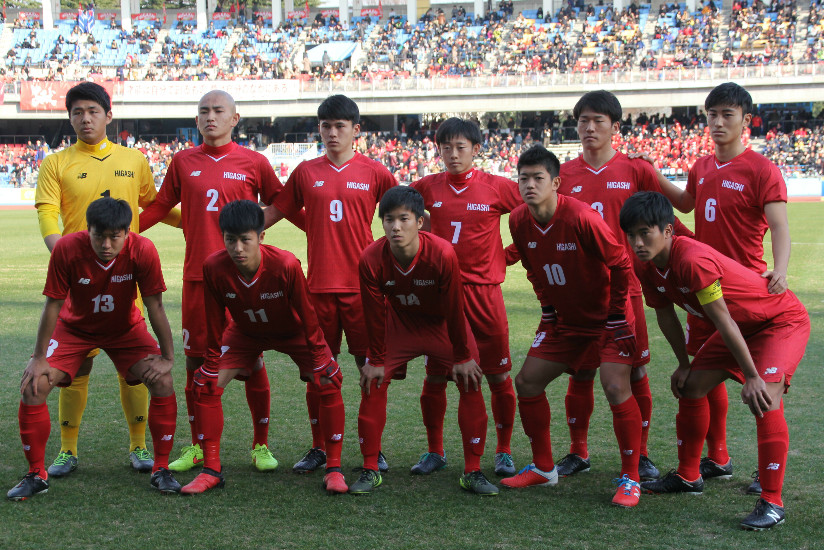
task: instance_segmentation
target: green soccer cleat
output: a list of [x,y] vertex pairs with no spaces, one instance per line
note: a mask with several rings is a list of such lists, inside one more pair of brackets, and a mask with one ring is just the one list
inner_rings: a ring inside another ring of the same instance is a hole
[[138,472],[147,473],[152,471],[154,464],[153,456],[147,449],[140,447],[135,447],[129,456],[132,468]]
[[359,478],[356,482],[349,486],[349,493],[355,495],[361,495],[370,494],[373,489],[381,485],[382,479],[380,473],[374,470],[363,469]]
[[477,470],[472,472],[466,473],[461,477],[459,481],[461,488],[470,492],[483,496],[494,496],[499,493],[499,489],[489,481],[481,471]]
[[197,466],[202,466],[203,462],[203,452],[200,444],[183,447],[181,457],[169,464],[169,470],[176,472],[186,472]]
[[49,466],[47,470],[49,476],[58,477],[64,477],[68,475],[76,469],[78,464],[78,458],[72,455],[72,451],[61,451],[55,459],[52,465]]
[[261,472],[265,472],[274,471],[278,466],[278,462],[274,457],[266,445],[256,444],[251,453],[253,463],[257,470]]

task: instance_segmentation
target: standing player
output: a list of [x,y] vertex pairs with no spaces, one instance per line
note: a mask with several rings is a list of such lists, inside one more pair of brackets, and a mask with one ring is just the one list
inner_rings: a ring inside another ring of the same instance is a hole
[[[346,493],[348,489],[340,469],[340,460],[345,420],[344,406],[340,390],[341,378],[340,370],[325,342],[309,299],[308,287],[300,263],[291,253],[263,244],[264,213],[255,202],[244,200],[228,203],[218,217],[226,249],[213,254],[204,262],[205,310],[208,339],[206,361],[195,374],[197,416],[204,457],[204,470],[181,491],[185,494],[201,493],[214,487],[222,487],[224,483],[220,461],[220,441],[224,420],[221,399],[225,386],[236,376],[254,378],[254,373],[263,367],[257,361],[263,351],[271,349],[288,354],[299,367],[302,379],[315,386],[321,400],[320,425],[326,437],[327,461],[323,485],[330,494]],[[229,310],[229,320],[223,315]]]
[[[499,476],[516,474],[510,446],[516,406],[516,399],[510,376],[511,365],[507,316],[500,285],[504,280],[506,266],[500,232],[500,217],[522,204],[516,184],[510,180],[474,169],[473,160],[480,150],[482,138],[479,128],[474,122],[453,117],[441,124],[436,133],[436,144],[448,171],[425,177],[411,185],[422,194],[429,214],[432,232],[452,243],[460,262],[463,282],[465,313],[479,349],[481,369],[486,376],[491,391],[491,405],[497,433],[495,472]],[[413,474],[427,474],[446,466],[446,458],[443,451],[443,427],[446,408],[446,381],[438,383],[426,378],[421,396],[421,407],[428,438],[428,451],[411,470]]]
[[[137,150],[123,147],[107,140],[106,127],[112,121],[111,100],[103,86],[90,82],[83,82],[71,88],[66,95],[66,106],[72,127],[77,137],[77,143],[44,159],[39,171],[35,199],[41,233],[50,253],[61,236],[57,219],[62,218],[64,235],[85,230],[85,211],[91,202],[101,197],[111,197],[126,200],[132,211],[131,232],[138,233],[138,206],[145,208],[154,200],[156,193],[153,177],[146,158]],[[93,350],[72,378],[70,386],[62,387],[59,395],[58,416],[61,428],[61,451],[48,470],[52,477],[66,476],[76,469],[78,462],[78,433],[87,400],[89,375],[94,359],[100,350]],[[148,392],[144,385],[129,385],[119,374],[121,404],[129,427],[131,466],[138,471],[152,471],[151,455],[146,448],[145,430],[148,407]],[[180,221],[180,213],[176,209],[163,221],[177,227]]]
[[[174,356],[172,335],[162,302],[162,292],[166,290],[157,251],[151,241],[129,231],[132,218],[131,206],[123,199],[101,198],[91,203],[87,210],[88,231],[77,232],[60,239],[53,249],[43,294],[47,297],[38,329],[34,352],[25,369],[21,382],[22,397],[19,408],[20,435],[30,471],[7,495],[10,500],[23,500],[48,490],[48,475],[45,471],[44,457],[51,426],[46,398],[55,385],[68,386],[90,351],[98,347],[106,351],[117,369],[129,384],[145,383],[151,395],[148,422],[153,437],[154,457],[151,485],[164,493],[179,492],[180,486],[167,468],[175,430],[177,408],[171,374]],[[135,303],[138,287],[142,294],[149,320],[160,344],[150,336],[140,310]]]
[[[327,153],[323,157],[300,163],[292,173],[282,193],[275,200],[276,208],[287,215],[294,215],[305,207],[307,223],[308,282],[312,301],[325,338],[337,360],[344,330],[350,352],[360,370],[364,364],[368,343],[359,291],[357,267],[360,254],[373,240],[371,224],[376,206],[384,192],[397,184],[394,178],[384,166],[353,150],[353,143],[360,130],[358,105],[346,96],[334,94],[322,102],[318,109],[319,131]],[[292,469],[297,473],[312,472],[326,462],[324,445],[325,437],[319,423],[320,397],[312,384],[307,384],[306,398],[313,438],[312,447]],[[386,471],[388,467],[381,453],[381,470]]]
[[381,438],[386,421],[387,390],[391,379],[405,379],[407,361],[426,354],[426,376],[444,385],[450,374],[460,392],[458,420],[463,442],[465,465],[460,487],[480,495],[495,496],[499,491],[483,474],[480,467],[486,436],[487,416],[480,386],[481,372],[476,360],[477,350],[465,317],[460,269],[456,254],[448,242],[432,234],[420,231],[424,221],[424,201],[417,191],[408,187],[399,187],[388,190],[380,202],[379,213],[386,236],[365,248],[359,263],[361,294],[369,336],[369,351],[360,379],[362,390],[358,428],[364,462],[361,476],[350,488],[351,494],[368,494],[383,481],[377,467]]
[[512,212],[509,222],[514,243],[540,302],[543,314],[535,339],[516,381],[521,419],[532,446],[534,462],[513,477],[502,480],[505,486],[516,488],[557,485],[558,471],[553,462],[550,433],[550,408],[545,392],[546,386],[565,372],[588,369],[594,364],[599,368],[602,385],[613,414],[613,424],[621,456],[621,474],[612,504],[624,507],[637,506],[640,495],[638,471],[641,430],[641,413],[631,390],[630,379],[635,348],[632,307],[628,297],[632,266],[623,244],[596,212],[583,202],[558,194],[560,165],[556,157],[539,144],[522,153],[518,163],[519,188],[525,204]]
[[[140,228],[144,231],[159,221],[171,208],[180,202],[182,211],[182,227],[186,243],[183,276],[182,313],[183,339],[187,376],[185,391],[192,443],[184,448],[181,456],[170,465],[171,470],[181,472],[203,464],[203,452],[197,437],[193,375],[204,362],[207,336],[204,302],[203,263],[209,255],[223,248],[223,240],[218,221],[220,210],[231,201],[241,199],[260,200],[269,205],[283,188],[267,159],[255,151],[239,146],[232,141],[232,132],[239,120],[234,100],[227,92],[213,89],[199,100],[196,123],[204,141],[200,146],[179,152],[173,158],[155,202],[140,214]],[[272,471],[278,466],[267,445],[270,396],[268,376],[264,367],[252,372],[245,386],[247,400],[252,416],[254,431],[252,459],[258,471]],[[267,221],[270,226],[280,216],[275,208],[267,208]]]
[[[791,248],[786,204],[787,198],[786,185],[779,169],[765,157],[745,147],[740,137],[752,118],[752,98],[745,89],[734,83],[725,83],[715,88],[706,98],[707,123],[715,146],[715,153],[698,160],[690,171],[686,190],[661,185],[676,209],[686,213],[695,210],[695,237],[769,280],[769,292],[777,294],[788,289],[786,278]],[[726,420],[729,401],[725,384],[719,384],[708,393],[711,420],[707,438],[708,455],[701,460],[701,474],[704,479],[715,477],[729,479],[734,471],[726,443]],[[688,313],[687,322],[687,350],[693,357],[716,328],[707,320]],[[769,227],[774,267],[769,271],[764,260],[763,239]],[[749,493],[760,494],[758,477],[748,488]]]
[[[789,444],[789,437],[782,398],[803,355],[810,333],[810,320],[804,307],[791,291],[773,295],[768,288],[772,283],[702,242],[672,235],[673,208],[662,194],[646,192],[635,195],[622,207],[620,223],[641,264],[636,266],[647,304],[655,309],[659,327],[675,353],[679,365],[671,377],[672,392],[680,402],[676,424],[679,466],[660,480],[644,482],[641,488],[650,493],[702,493],[704,484],[700,471],[700,458],[711,418],[706,396],[709,391],[729,378],[743,384],[742,400],[756,417],[759,471],[762,493],[752,513],[741,522],[742,529],[762,530],[783,523],[785,516],[781,494]],[[683,331],[674,309],[674,304],[711,323],[715,329],[690,363]]]

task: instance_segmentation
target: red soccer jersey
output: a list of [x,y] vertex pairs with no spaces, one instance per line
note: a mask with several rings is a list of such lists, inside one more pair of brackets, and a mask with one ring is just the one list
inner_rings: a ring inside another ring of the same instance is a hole
[[132,232],[128,236],[121,252],[106,265],[99,259],[92,248],[88,230],[67,235],[58,241],[51,256],[43,295],[65,301],[58,317],[72,330],[103,339],[124,334],[142,319],[141,311],[135,306],[138,286],[143,297],[155,295],[166,291],[157,250],[150,240]]
[[304,334],[308,349],[317,354],[320,361],[327,360],[327,347],[314,310],[309,299],[308,287],[299,260],[290,252],[267,245],[261,245],[261,263],[251,283],[245,280],[225,250],[212,254],[203,265],[205,313],[207,322],[207,348],[206,359],[213,366],[221,354],[221,337],[226,326],[225,309],[229,310],[231,321],[243,334],[255,338],[291,338],[299,334]]
[[770,202],[787,202],[787,189],[782,175],[777,166],[763,156],[747,148],[746,151],[725,164],[720,164],[714,154],[700,158],[690,171],[686,190],[695,198],[695,228],[696,238],[758,273],[767,271],[767,265],[763,258],[763,239],[768,227],[763,207]]
[[410,185],[423,195],[426,209],[430,212],[432,232],[452,243],[459,260],[464,283],[485,284],[500,284],[504,281],[506,265],[500,231],[500,217],[523,203],[516,183],[504,177],[496,176],[477,170],[471,170],[460,179],[446,172],[430,175]]
[[377,366],[383,366],[386,346],[385,337],[386,308],[390,306],[406,326],[412,327],[420,325],[445,323],[453,346],[455,363],[467,362],[472,356],[468,348],[460,268],[455,252],[447,241],[426,232],[419,232],[420,247],[417,255],[409,267],[405,269],[398,265],[385,236],[364,249],[359,265],[361,295],[369,336],[369,362]]
[[183,280],[198,281],[203,280],[202,265],[207,256],[224,248],[222,233],[218,221],[220,210],[231,201],[244,199],[271,204],[283,187],[266,158],[258,153],[231,142],[226,145],[215,148],[205,144],[176,153],[169,167],[162,186],[155,200],[140,216],[141,232],[161,220],[171,208],[180,203],[182,211],[182,226],[186,243],[183,276]]
[[542,306],[552,305],[557,313],[558,323],[583,334],[596,334],[602,331],[609,314],[625,314],[631,325],[635,317],[628,305],[628,289],[632,267],[624,245],[617,239],[601,217],[585,203],[559,194],[557,210],[545,228],[536,222],[526,204],[512,211],[509,221],[513,241],[519,252],[528,277]]
[[314,293],[331,292],[355,293],[359,291],[357,268],[361,253],[373,240],[371,225],[377,204],[386,191],[397,184],[390,172],[381,164],[356,152],[350,161],[339,167],[334,165],[324,156],[299,164],[288,180],[283,192],[277,198],[274,205],[288,216],[305,207],[307,219],[306,223],[309,289]]
[[673,303],[709,322],[695,293],[720,280],[724,299],[731,316],[745,336],[759,330],[766,323],[782,314],[793,313],[806,315],[806,311],[796,296],[789,290],[779,294],[770,294],[767,289],[768,281],[755,272],[719,252],[710,246],[692,239],[674,236],[668,264],[664,269],[657,268],[651,261],[640,264],[638,271],[647,305],[653,308],[661,308]]

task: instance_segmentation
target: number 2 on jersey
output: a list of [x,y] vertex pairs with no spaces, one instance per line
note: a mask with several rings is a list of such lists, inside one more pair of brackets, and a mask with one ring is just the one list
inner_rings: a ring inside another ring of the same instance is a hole
[[217,211],[219,210],[216,204],[218,200],[219,196],[217,189],[209,189],[206,193],[207,198],[210,198],[210,202],[206,205],[206,211]]

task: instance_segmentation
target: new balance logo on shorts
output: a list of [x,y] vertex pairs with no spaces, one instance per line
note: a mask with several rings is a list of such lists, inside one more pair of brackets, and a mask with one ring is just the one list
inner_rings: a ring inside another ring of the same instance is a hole
[[770,367],[765,369],[764,374],[767,375],[771,374],[775,374],[778,372],[778,368],[776,367]]
[[196,170],[191,172],[190,177],[194,177],[202,175],[200,170]]
[[500,362],[499,364],[502,366],[508,364],[508,358],[503,358]]

